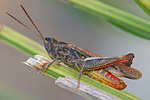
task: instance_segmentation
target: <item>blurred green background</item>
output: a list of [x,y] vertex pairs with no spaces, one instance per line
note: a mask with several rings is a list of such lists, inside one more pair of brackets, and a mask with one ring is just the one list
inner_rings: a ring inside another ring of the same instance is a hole
[[[13,20],[5,14],[6,11],[10,13],[15,16],[29,26],[33,28],[33,27],[30,23],[21,9],[19,5],[23,4],[26,9],[41,31],[45,36],[51,36],[55,37],[60,40],[66,41],[74,44],[80,47],[88,50],[102,56],[118,56],[126,54],[131,52],[135,53],[135,58],[133,62],[132,67],[139,69],[143,73],[143,77],[139,80],[135,80],[123,79],[128,86],[126,90],[146,100],[150,99],[149,94],[150,89],[149,87],[150,81],[149,77],[150,77],[149,67],[150,49],[150,43],[149,41],[129,34],[112,25],[103,19],[95,16],[88,13],[75,8],[70,5],[67,5],[57,0],[27,0],[23,1],[9,0],[0,0],[0,24],[4,24],[21,33],[27,36],[40,43],[42,42],[37,36]],[[55,80],[46,76],[41,76],[37,74],[35,70],[27,66],[22,64],[21,61],[24,61],[29,57],[13,49],[0,41],[0,85],[2,84],[3,86],[10,87],[22,93],[31,97],[37,98],[40,100],[46,100],[50,99],[57,100],[83,100],[85,99],[77,95],[61,88],[55,85],[54,82]],[[100,0],[106,3],[120,9],[147,20],[149,20],[149,16],[144,13],[138,6],[134,1],[128,0]]]

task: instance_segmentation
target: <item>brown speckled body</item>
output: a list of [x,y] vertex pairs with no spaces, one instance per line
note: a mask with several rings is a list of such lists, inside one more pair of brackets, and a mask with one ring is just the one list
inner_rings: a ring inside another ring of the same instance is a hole
[[[45,72],[48,68],[48,67],[54,63],[56,61],[60,63],[61,62],[62,62],[70,67],[80,71],[80,74],[78,80],[78,86],[76,87],[79,87],[81,74],[82,74],[82,70],[85,72],[83,73],[90,77],[108,85],[119,90],[121,90],[125,88],[126,86],[126,84],[121,80],[116,77],[116,76],[129,78],[132,79],[138,79],[142,76],[141,72],[136,69],[132,68],[130,68],[130,66],[134,57],[134,54],[132,53],[122,56],[116,57],[101,57],[98,55],[88,51],[80,48],[70,43],[59,41],[57,39],[49,37],[44,38],[42,34],[37,27],[27,12],[22,5],[20,5],[22,9],[37,31],[38,33],[35,32],[23,23],[10,14],[6,12],[6,14],[13,18],[15,20],[22,25],[31,31],[36,34],[43,40],[45,48],[48,54],[48,55],[54,60],[48,64],[47,64],[46,68],[42,68],[45,69],[41,71]],[[35,68],[39,71],[41,69]]]
[[[83,49],[80,48],[70,43],[62,42],[64,41],[59,41],[54,38],[47,37],[46,39],[45,37],[46,42],[44,44],[47,51],[47,52],[52,59],[58,58],[57,62],[62,62],[70,67],[75,69],[79,71],[82,67],[82,61],[87,58],[94,57],[100,57],[100,56]],[[125,88],[127,86],[124,81],[123,81],[119,79],[111,73],[109,71],[118,73],[119,72],[117,68],[118,68],[118,64],[120,67],[121,65],[125,67],[128,65],[130,66],[132,64],[132,60],[134,56],[134,54],[130,53],[130,54],[124,56],[116,57],[109,58],[111,59],[113,58],[117,60],[112,62],[113,63],[106,64],[103,66],[99,66],[93,67],[92,64],[94,65],[95,62],[97,62],[97,60],[95,61],[93,61],[86,65],[84,69],[84,74],[85,74],[90,77],[108,85],[119,90],[121,90]],[[141,73],[137,70],[134,70],[138,73]],[[127,74],[128,74],[128,72],[124,73]],[[120,75],[119,73],[118,77]],[[133,75],[132,75],[133,77],[135,76]],[[129,66],[128,68],[130,68]],[[89,65],[90,64],[92,65]],[[88,67],[89,66],[91,67]],[[112,69],[113,68],[115,69]]]

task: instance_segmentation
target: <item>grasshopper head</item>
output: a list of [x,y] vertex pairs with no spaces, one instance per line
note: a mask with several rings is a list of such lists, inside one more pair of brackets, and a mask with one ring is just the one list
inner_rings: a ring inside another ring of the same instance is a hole
[[49,37],[46,37],[44,41],[44,45],[47,52],[48,53],[50,53],[51,47],[51,46],[53,43],[53,38]]

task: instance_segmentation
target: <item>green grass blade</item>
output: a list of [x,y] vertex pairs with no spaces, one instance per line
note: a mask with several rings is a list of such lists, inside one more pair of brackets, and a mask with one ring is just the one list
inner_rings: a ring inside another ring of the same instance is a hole
[[138,4],[136,5],[140,5],[138,6],[142,8],[140,9],[143,9],[145,12],[146,13],[150,16],[150,1],[148,0],[133,0]]
[[[44,49],[43,45],[41,45],[30,39],[9,28],[3,25],[2,25],[0,29],[0,37],[1,41],[2,41],[16,49],[28,55],[33,57],[35,54],[39,54],[44,56],[47,57],[49,57],[48,56]],[[141,99],[124,90],[122,90],[120,91],[110,87],[93,79],[86,77],[83,74],[80,81],[91,86],[95,88],[103,91],[111,95],[116,97],[121,100],[139,100]],[[44,73],[47,75],[56,79],[60,76],[64,77],[67,76],[72,77],[70,78],[78,79],[79,72],[78,72],[74,70],[69,68],[65,68],[60,66],[54,65],[53,65]]]
[[95,15],[102,17],[112,23],[116,26],[128,32],[132,33],[132,34],[142,38],[147,39],[149,40],[150,38],[150,22],[143,19],[135,16],[126,12],[122,11],[118,9],[103,3],[101,1],[95,0],[62,0],[65,1],[69,3],[73,6],[88,12]]

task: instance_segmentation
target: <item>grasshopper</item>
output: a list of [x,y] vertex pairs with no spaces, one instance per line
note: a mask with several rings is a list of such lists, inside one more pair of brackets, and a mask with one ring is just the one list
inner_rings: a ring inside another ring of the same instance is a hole
[[116,77],[125,77],[131,79],[140,79],[142,75],[142,73],[138,70],[130,67],[132,63],[133,57],[134,59],[134,54],[132,53],[127,54],[127,55],[112,57],[102,57],[99,55],[93,53],[84,49],[80,48],[73,44],[58,40],[53,37],[44,37],[35,24],[23,6],[24,5],[20,5],[22,9],[26,15],[37,31],[37,32],[34,31],[16,18],[7,12],[5,13],[7,14],[22,25],[36,34],[40,37],[44,44],[44,46],[50,58],[54,60],[53,61],[48,63],[42,70],[42,75],[53,63],[57,62],[59,64],[62,62],[72,68],[80,72],[78,79],[78,83],[77,88],[79,88],[80,84],[80,80],[82,73],[92,78],[110,86],[116,89],[121,90],[127,87],[127,86],[124,81]]

